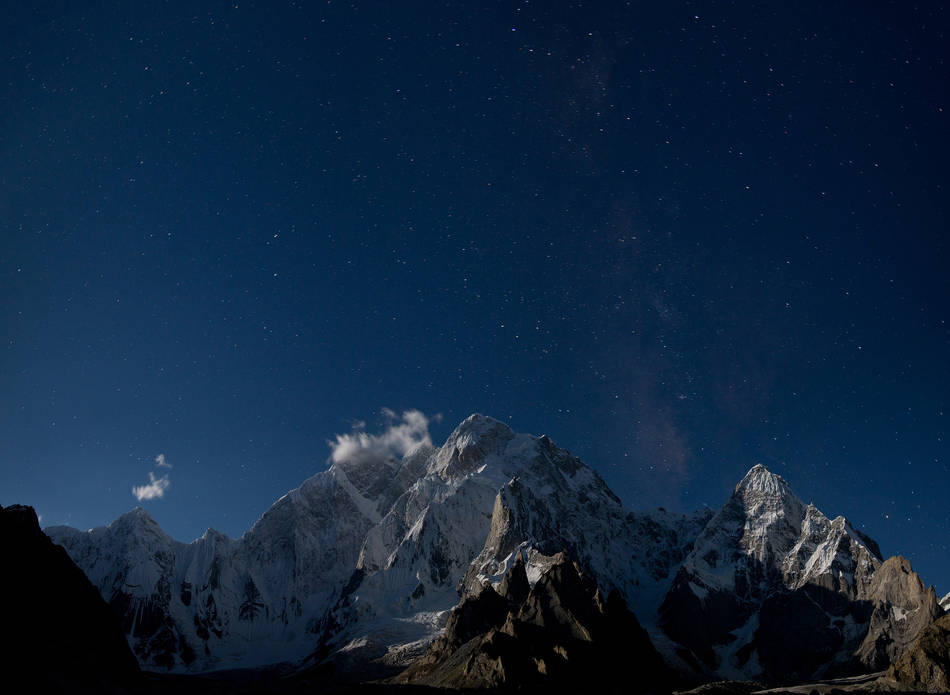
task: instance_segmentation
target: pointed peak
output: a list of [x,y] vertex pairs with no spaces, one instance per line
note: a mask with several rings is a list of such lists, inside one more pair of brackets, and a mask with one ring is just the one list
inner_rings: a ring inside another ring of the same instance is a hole
[[491,417],[478,413],[473,413],[463,420],[458,426],[453,434],[454,435],[468,434],[478,436],[486,433],[495,432],[512,432],[511,428],[504,423]]
[[142,506],[137,506],[132,509],[124,513],[114,520],[110,526],[118,524],[133,524],[140,525],[146,523],[156,524],[155,520]]
[[203,539],[211,541],[223,541],[228,542],[232,539],[224,533],[217,530],[209,526],[201,537]]
[[476,446],[486,452],[504,447],[509,441],[515,437],[515,433],[505,424],[493,418],[476,413],[469,416],[459,424],[446,441],[461,451],[473,446]]
[[530,585],[527,576],[525,565],[521,557],[520,548],[516,553],[514,561],[512,565],[505,574],[500,583],[498,589],[499,594],[513,603],[520,604],[526,599],[530,591]]
[[794,495],[786,480],[779,475],[772,473],[762,464],[756,464],[746,474],[736,487],[735,492],[739,493],[754,492],[778,496]]
[[898,569],[906,573],[913,571],[910,563],[906,558],[899,554],[887,558],[882,564],[880,569],[891,568]]

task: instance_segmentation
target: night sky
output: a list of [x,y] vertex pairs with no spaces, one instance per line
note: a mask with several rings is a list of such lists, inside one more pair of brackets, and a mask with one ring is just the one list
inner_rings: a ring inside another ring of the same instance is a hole
[[[100,525],[140,503],[176,538],[190,541],[210,525],[237,537],[279,496],[328,465],[331,445],[398,426],[405,411],[423,412],[436,445],[472,411],[491,415],[522,431],[548,435],[598,470],[629,507],[685,510],[721,505],[744,472],[761,461],[831,517],[841,513],[880,542],[885,556],[901,552],[941,593],[950,589],[948,172],[950,12],[941,2],[259,3],[13,3],[0,27],[0,504],[32,503],[46,524]],[[400,429],[426,435],[418,414]],[[131,489],[151,483],[152,498],[136,499]]]

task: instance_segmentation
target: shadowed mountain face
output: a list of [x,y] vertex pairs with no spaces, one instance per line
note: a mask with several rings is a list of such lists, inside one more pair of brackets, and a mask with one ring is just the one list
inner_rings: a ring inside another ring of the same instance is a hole
[[559,553],[532,589],[529,585],[522,561],[517,559],[496,592],[488,582],[475,593],[464,598],[451,614],[445,631],[419,660],[396,678],[396,682],[456,688],[510,688],[541,687],[560,691],[590,684],[595,673],[599,691],[637,692],[654,690],[668,684],[670,676],[646,633],[615,590],[606,600],[591,581],[582,575],[565,553]]
[[54,545],[40,529],[35,512],[30,506],[14,505],[0,509],[0,546],[5,556],[0,574],[0,596],[4,637],[4,682],[27,684],[30,692],[92,690],[134,683],[139,675],[138,665],[123,636],[117,619],[95,588],[62,548]]

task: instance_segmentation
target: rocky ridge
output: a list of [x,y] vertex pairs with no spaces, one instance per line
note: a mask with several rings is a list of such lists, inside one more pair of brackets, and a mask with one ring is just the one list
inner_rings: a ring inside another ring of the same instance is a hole
[[394,682],[465,689],[536,688],[570,690],[585,685],[596,672],[599,691],[643,692],[660,690],[670,682],[670,675],[645,632],[616,590],[606,597],[565,553],[558,553],[532,588],[529,583],[520,552],[496,591],[488,580],[453,609],[444,632],[414,664],[396,678]]
[[857,658],[871,670],[876,671],[885,669],[911,647],[925,629],[944,614],[933,587],[926,587],[906,559],[901,556],[894,556],[885,561],[872,577],[871,583],[862,598],[872,604],[872,610],[867,633],[856,653]]

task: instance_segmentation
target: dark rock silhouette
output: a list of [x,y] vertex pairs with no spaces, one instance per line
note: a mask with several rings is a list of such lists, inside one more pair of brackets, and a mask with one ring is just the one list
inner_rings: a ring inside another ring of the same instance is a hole
[[3,669],[5,683],[28,683],[32,692],[97,691],[132,684],[138,680],[139,667],[120,629],[118,620],[95,588],[62,548],[54,544],[41,530],[34,509],[28,506],[12,505],[0,510],[0,546],[6,555],[0,577],[4,640]]

